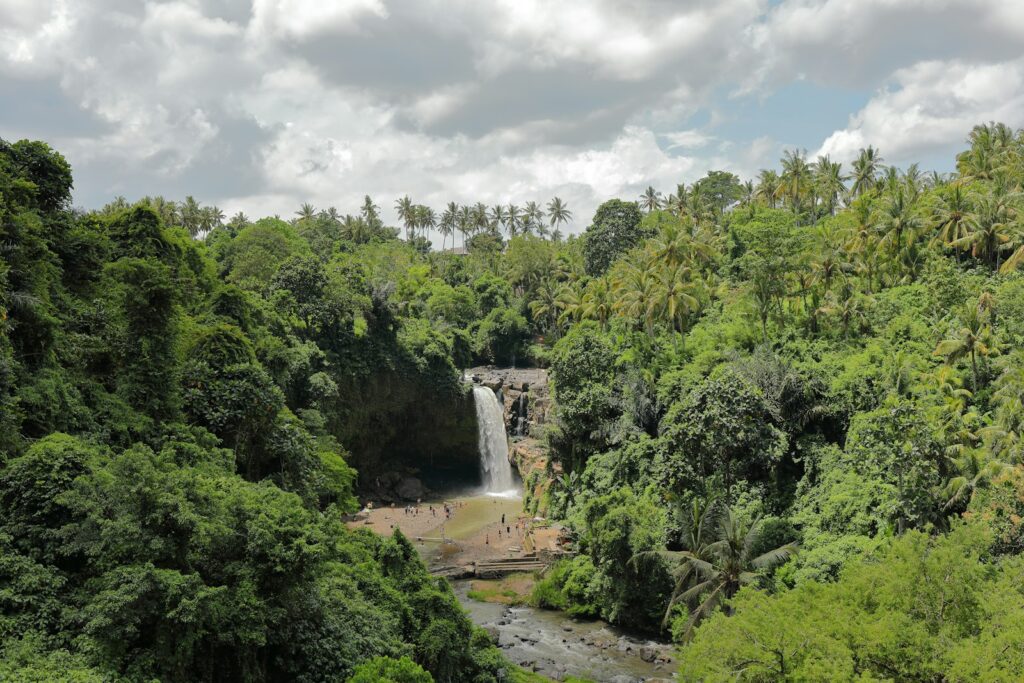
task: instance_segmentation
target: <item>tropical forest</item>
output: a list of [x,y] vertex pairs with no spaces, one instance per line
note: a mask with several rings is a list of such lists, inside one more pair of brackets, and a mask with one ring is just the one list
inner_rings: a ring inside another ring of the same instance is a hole
[[277,215],[231,215],[191,197],[112,197],[105,206],[83,210],[71,201],[77,176],[59,149],[31,139],[0,144],[0,681],[470,683],[569,681],[1020,681],[1024,657],[1024,132],[993,121],[972,128],[946,174],[887,164],[885,150],[866,145],[850,164],[795,149],[751,179],[714,169],[693,182],[607,199],[589,216],[557,196],[523,203],[425,205],[410,197],[369,197],[355,207],[281,206]]

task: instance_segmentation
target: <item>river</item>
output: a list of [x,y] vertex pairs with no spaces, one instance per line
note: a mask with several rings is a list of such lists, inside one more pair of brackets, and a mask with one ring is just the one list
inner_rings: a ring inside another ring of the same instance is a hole
[[670,646],[635,637],[600,621],[576,621],[557,611],[541,610],[524,606],[510,606],[473,600],[468,595],[470,581],[454,581],[453,586],[456,594],[473,621],[496,637],[498,645],[510,661],[556,680],[574,676],[604,683],[635,683],[641,681],[671,681],[674,664],[656,661],[671,656]]

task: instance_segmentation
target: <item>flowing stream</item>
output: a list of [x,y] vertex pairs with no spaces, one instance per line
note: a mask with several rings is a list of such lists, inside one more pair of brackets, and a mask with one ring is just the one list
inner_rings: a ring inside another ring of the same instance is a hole
[[490,388],[483,386],[473,386],[473,393],[478,423],[478,442],[482,479],[485,492],[492,495],[513,495],[518,494],[511,465],[509,461],[508,439],[506,434],[503,410],[495,394]]
[[468,597],[471,581],[455,581],[454,588],[456,595],[475,623],[491,633],[507,658],[520,665],[558,681],[573,676],[601,683],[635,683],[672,680],[674,668],[672,646],[629,634],[603,622],[574,620],[561,613],[522,606],[511,607],[506,605],[475,601]]

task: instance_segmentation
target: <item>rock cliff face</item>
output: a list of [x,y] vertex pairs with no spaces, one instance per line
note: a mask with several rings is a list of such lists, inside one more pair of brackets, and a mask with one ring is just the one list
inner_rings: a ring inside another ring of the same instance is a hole
[[491,366],[474,368],[467,371],[467,378],[491,388],[496,394],[503,405],[506,428],[510,440],[509,457],[529,491],[525,491],[527,499],[539,500],[543,498],[550,481],[548,474],[548,453],[543,438],[543,427],[548,419],[551,408],[551,400],[547,371],[533,368],[521,369],[499,368]]
[[467,378],[491,388],[496,394],[503,405],[507,432],[512,439],[538,434],[538,427],[546,422],[551,401],[546,370],[532,368],[520,369],[488,367],[473,368],[467,371]]

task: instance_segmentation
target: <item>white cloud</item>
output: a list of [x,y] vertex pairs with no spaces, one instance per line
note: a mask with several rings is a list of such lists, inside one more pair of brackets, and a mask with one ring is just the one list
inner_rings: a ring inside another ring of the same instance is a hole
[[[972,125],[989,118],[1024,125],[1024,4],[989,0],[720,0],[621,2],[610,0],[422,0],[407,3],[394,0],[255,0],[249,5],[201,0],[126,2],[119,0],[0,0],[0,110],[6,114],[37,90],[50,94],[37,105],[75,125],[32,128],[31,114],[0,120],[0,135],[43,135],[66,153],[75,167],[78,202],[98,206],[115,191],[131,196],[145,192],[187,193],[250,214],[287,213],[304,200],[353,212],[365,193],[374,196],[390,218],[393,198],[406,193],[422,203],[543,201],[556,194],[570,202],[581,230],[598,203],[613,196],[632,198],[650,183],[665,191],[717,167],[748,177],[778,159],[779,145],[754,113],[739,131],[734,117],[720,115],[737,91],[766,95],[798,78],[876,94],[820,147],[844,159],[866,144],[876,144],[890,162],[959,145]],[[820,140],[788,140],[813,148]]]
[[387,11],[382,0],[253,0],[251,29],[256,39],[261,40],[271,37],[282,37],[290,39],[304,39],[327,33],[348,32],[356,30],[360,19],[367,16],[387,17]]
[[704,147],[715,138],[695,129],[664,133],[663,136],[670,144],[668,149],[675,149],[679,148],[688,149]]
[[848,126],[831,134],[823,143],[819,152],[846,161],[855,157],[859,149],[871,144],[879,148],[888,161],[911,161],[919,156],[960,144],[975,124],[991,120],[1001,121],[1013,126],[1024,125],[1024,58],[995,64],[972,64],[959,61],[927,61],[897,71],[893,76],[891,85],[879,91],[864,108],[852,116]]

